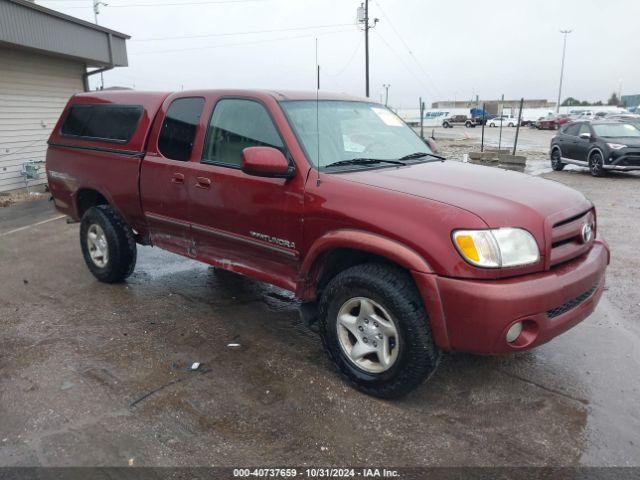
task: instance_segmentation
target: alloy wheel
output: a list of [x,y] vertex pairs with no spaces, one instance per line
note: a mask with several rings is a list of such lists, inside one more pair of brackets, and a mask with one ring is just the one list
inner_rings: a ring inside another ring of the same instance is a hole
[[337,336],[342,351],[348,360],[359,368],[369,373],[381,373],[392,367],[397,360],[400,346],[398,330],[393,319],[381,305],[371,299],[364,297],[356,297],[346,301],[338,311],[337,322]]
[[109,258],[108,245],[105,233],[101,226],[97,224],[91,224],[87,232],[87,245],[90,257],[94,264],[99,268],[103,268],[107,265]]

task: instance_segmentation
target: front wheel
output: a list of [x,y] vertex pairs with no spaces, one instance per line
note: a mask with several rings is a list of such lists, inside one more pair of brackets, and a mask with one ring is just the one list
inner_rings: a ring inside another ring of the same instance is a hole
[[133,272],[136,263],[137,251],[135,239],[131,229],[114,209],[107,205],[101,205],[91,208],[83,215],[80,228],[80,238],[83,255],[88,268],[95,277],[102,282],[109,283],[115,283],[123,281]]
[[600,177],[604,176],[605,172],[603,165],[603,157],[598,151],[594,151],[589,158],[589,169],[592,176],[596,177]]
[[322,294],[319,310],[320,330],[326,351],[338,370],[355,388],[369,395],[384,398],[396,398],[409,393],[432,375],[439,363],[440,353],[433,340],[427,315],[420,296],[409,274],[396,267],[379,264],[363,264],[345,270],[331,280]]
[[561,160],[561,153],[559,149],[555,147],[551,153],[551,165],[553,170],[556,171],[560,171],[564,169],[565,165]]

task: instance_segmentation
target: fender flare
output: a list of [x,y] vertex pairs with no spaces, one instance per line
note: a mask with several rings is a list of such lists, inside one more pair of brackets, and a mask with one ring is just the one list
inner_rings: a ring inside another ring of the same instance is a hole
[[337,249],[353,249],[363,251],[384,257],[408,270],[423,273],[433,273],[433,270],[426,260],[413,249],[397,241],[378,234],[352,229],[343,229],[330,232],[317,239],[310,247],[301,265],[299,289],[301,298],[315,297],[315,292],[310,292],[314,288],[318,278],[318,260],[327,252]]
[[589,164],[591,155],[596,151],[598,151],[602,157],[604,163],[605,157],[603,150],[600,147],[594,146],[588,153],[586,158],[587,164],[588,162]]
[[434,340],[439,347],[448,350],[450,347],[445,316],[442,306],[435,273],[427,261],[412,248],[397,241],[381,235],[352,229],[345,229],[330,232],[317,239],[310,248],[302,263],[296,296],[304,301],[312,301],[316,299],[316,287],[321,272],[320,265],[322,256],[331,250],[343,248],[353,249],[372,253],[388,259],[408,270],[414,281],[427,310]]

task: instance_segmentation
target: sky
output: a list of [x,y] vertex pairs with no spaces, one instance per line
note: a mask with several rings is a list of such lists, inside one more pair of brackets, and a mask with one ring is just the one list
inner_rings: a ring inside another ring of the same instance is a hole
[[[471,99],[478,95],[483,99],[526,97],[557,100],[563,41],[562,29],[569,29],[562,99],[570,96],[583,100],[607,100],[611,93],[640,94],[640,40],[637,34],[640,0],[370,0],[370,17],[380,20],[370,32],[370,66],[371,99],[384,100],[385,84],[389,85],[389,104],[397,108],[417,108],[420,96],[428,105],[437,100]],[[105,73],[105,86],[124,86],[144,90],[174,90],[202,88],[253,88],[314,90],[316,86],[316,37],[321,75],[321,89],[365,96],[364,33],[355,22],[359,0],[105,0],[108,5],[100,7],[99,24],[132,36],[128,44],[129,66]],[[93,22],[92,0],[36,0],[40,4]],[[92,87],[97,86],[97,76],[93,77]]]

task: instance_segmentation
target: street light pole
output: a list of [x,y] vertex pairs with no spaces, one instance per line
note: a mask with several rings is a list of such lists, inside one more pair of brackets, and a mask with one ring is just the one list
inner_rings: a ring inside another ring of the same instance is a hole
[[566,51],[567,37],[573,30],[560,30],[560,33],[564,34],[563,49],[561,68],[561,71],[559,89],[557,105],[557,113],[559,113],[560,106],[561,102],[561,98],[563,79],[565,60]]
[[[99,0],[93,0],[93,4],[94,16],[95,24],[98,25],[98,18],[99,12],[100,14],[99,8],[101,5],[105,6],[109,5]],[[103,72],[100,72],[101,85],[101,89],[104,89],[104,77]]]
[[383,84],[383,88],[385,88],[385,106],[388,106],[389,90],[389,89],[391,85],[389,84]]

